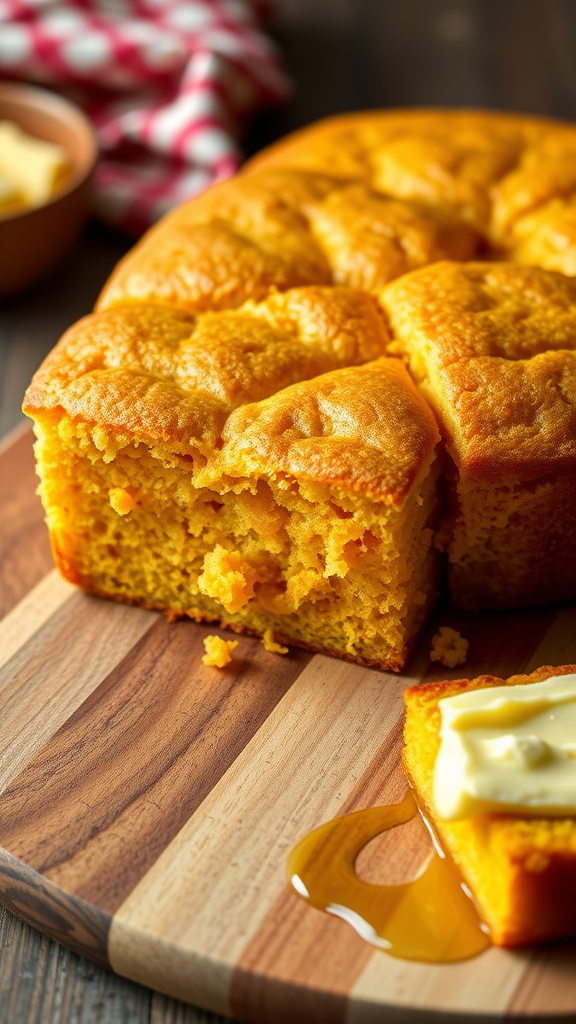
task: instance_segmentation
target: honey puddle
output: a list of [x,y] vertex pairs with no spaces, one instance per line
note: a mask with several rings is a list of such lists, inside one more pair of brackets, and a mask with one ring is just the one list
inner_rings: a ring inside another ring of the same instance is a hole
[[434,850],[423,872],[413,881],[397,885],[377,885],[361,880],[354,870],[356,858],[366,843],[381,833],[409,821],[419,813],[412,791],[408,791],[400,804],[361,810],[333,820],[308,833],[293,849],[288,860],[289,879],[296,892],[311,905],[347,921],[363,939],[398,958],[430,962],[448,962],[462,960],[478,954],[491,945],[489,937],[456,867],[434,842]]

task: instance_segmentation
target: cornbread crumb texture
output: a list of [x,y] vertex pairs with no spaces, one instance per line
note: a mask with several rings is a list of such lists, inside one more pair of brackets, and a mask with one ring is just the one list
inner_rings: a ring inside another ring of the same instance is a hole
[[127,515],[136,506],[136,500],[133,494],[129,491],[120,487],[115,487],[110,489],[109,494],[109,499],[111,507],[121,516]]
[[[276,463],[255,453],[253,471],[226,454],[226,443],[195,472],[194,461],[160,444],[153,445],[79,420],[47,413],[36,425],[43,497],[56,560],[66,577],[94,592],[200,619],[214,620],[263,635],[268,630],[288,641],[378,665],[399,669],[434,599],[439,557],[433,546],[434,525],[439,515],[437,427],[423,404],[426,445],[412,448],[414,481],[401,501],[396,490],[376,501],[365,495],[342,470],[343,487],[310,480],[310,466],[302,478],[275,471]],[[334,421],[327,436],[327,459],[341,459],[342,448],[349,453],[343,469],[352,464],[352,451],[361,467],[365,441],[353,434],[354,410],[340,409],[350,435],[340,440]],[[406,413],[416,422],[410,396],[421,402],[400,363],[393,360],[393,378],[374,376],[381,389],[381,406],[394,405],[401,377],[406,376]],[[296,384],[294,409],[302,406],[301,386]],[[134,507],[122,516],[127,495],[135,497]],[[386,468],[388,461],[384,437],[380,459]],[[378,406],[371,409],[376,419],[382,415]],[[356,391],[365,385],[361,376]],[[293,410],[286,427],[295,420]]]
[[234,310],[196,314],[154,306],[122,306],[89,316],[60,342],[36,378],[26,398],[37,420],[43,496],[56,560],[68,578],[95,592],[263,633],[268,631],[300,644],[399,670],[435,595],[439,561],[432,542],[438,517],[439,431],[435,420],[400,360],[383,357],[388,337],[374,298],[350,289],[312,287],[292,290]]
[[227,641],[217,635],[208,635],[203,641],[206,652],[202,659],[203,663],[210,667],[223,668],[232,661],[232,652],[238,645],[238,641]]
[[434,767],[440,743],[441,718],[438,700],[477,688],[519,685],[576,672],[576,665],[558,667],[546,666],[528,675],[518,675],[505,680],[490,676],[410,687],[405,693],[406,705],[404,767],[441,839],[458,864],[479,905],[482,916],[490,927],[492,940],[498,945],[514,946],[575,933],[573,908],[576,897],[576,825],[573,817],[525,817],[515,814],[488,813],[453,822],[443,822],[434,814],[433,791]]
[[432,644],[430,654],[430,661],[438,661],[446,667],[452,668],[465,663],[469,646],[469,642],[461,636],[459,632],[450,627],[440,627],[438,632],[432,639]]

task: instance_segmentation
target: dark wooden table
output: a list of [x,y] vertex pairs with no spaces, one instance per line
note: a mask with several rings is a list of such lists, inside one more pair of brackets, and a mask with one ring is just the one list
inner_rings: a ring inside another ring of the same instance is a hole
[[[247,134],[246,149],[251,153],[284,133],[327,114],[353,109],[410,105],[482,106],[538,112],[576,120],[576,3],[572,0],[278,0],[274,32],[297,88],[286,108],[261,115]],[[65,950],[0,909],[0,1024],[216,1024],[224,1019],[159,995],[113,975]],[[21,397],[34,370],[65,327],[90,309],[105,278],[131,242],[100,227],[91,226],[72,255],[50,279],[31,292],[0,305],[0,439],[21,422]],[[1,615],[31,583],[26,573],[48,571],[50,559],[40,506],[34,495],[34,477],[29,433],[17,437],[0,456],[0,571],[5,582],[0,597]]]

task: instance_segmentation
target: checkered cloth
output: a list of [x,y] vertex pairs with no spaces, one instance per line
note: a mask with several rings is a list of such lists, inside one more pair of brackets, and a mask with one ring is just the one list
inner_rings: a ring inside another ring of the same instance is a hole
[[238,135],[245,118],[260,107],[283,99],[290,90],[272,43],[259,29],[259,21],[267,5],[258,0],[0,0],[0,76],[51,84],[85,108],[97,130],[102,154],[96,178],[98,211],[105,220],[139,234],[170,207],[234,173],[239,163]]

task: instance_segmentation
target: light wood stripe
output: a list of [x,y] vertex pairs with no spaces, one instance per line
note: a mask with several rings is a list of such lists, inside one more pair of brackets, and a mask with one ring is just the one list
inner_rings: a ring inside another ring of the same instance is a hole
[[109,937],[109,959],[117,972],[220,1012],[230,1012],[228,990],[235,962],[285,885],[285,865],[288,851],[300,835],[336,813],[344,795],[357,782],[401,712],[403,683],[396,677],[316,656],[194,815],[115,914]]
[[529,953],[492,948],[472,960],[450,965],[413,963],[397,960],[377,952],[373,954],[367,966],[350,993],[346,1024],[375,1024],[382,1021],[382,1003],[394,1007],[410,1007],[416,1010],[435,1010],[442,1013],[489,1014],[500,1020],[529,961]]
[[[0,741],[0,793],[19,775],[26,765],[158,618],[157,613],[121,606],[92,597],[77,590],[52,615],[32,637],[26,645],[18,650],[2,669],[2,689],[0,693],[0,714],[2,722]],[[56,590],[61,591],[56,577],[52,577]]]
[[[16,652],[28,642],[34,635],[78,589],[63,579],[58,571],[54,569],[30,591],[28,595],[10,612],[5,616],[0,625],[0,669],[4,666]],[[4,689],[7,677],[0,676],[0,692]]]

